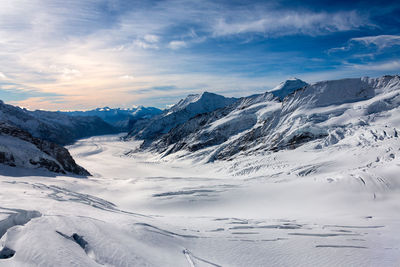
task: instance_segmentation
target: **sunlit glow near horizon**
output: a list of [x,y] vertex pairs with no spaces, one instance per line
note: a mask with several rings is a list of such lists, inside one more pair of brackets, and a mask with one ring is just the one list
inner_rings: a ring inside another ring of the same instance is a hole
[[163,108],[188,94],[208,91],[231,96],[244,96],[269,90],[287,78],[296,77],[309,82],[350,77],[370,76],[374,77],[386,74],[398,74],[400,70],[400,4],[396,1],[386,1],[383,7],[381,1],[342,1],[314,3],[310,1],[202,1],[180,0],[152,1],[103,0],[2,0],[0,6],[0,97],[4,102],[32,109],[63,110],[82,110],[105,106],[116,107],[130,107],[134,105],[153,106]]

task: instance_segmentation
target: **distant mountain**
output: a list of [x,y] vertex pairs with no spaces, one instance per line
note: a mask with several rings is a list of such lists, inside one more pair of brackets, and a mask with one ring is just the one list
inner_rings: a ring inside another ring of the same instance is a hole
[[62,145],[69,144],[80,138],[96,135],[109,134],[118,132],[115,128],[98,117],[93,116],[89,117],[76,117],[67,115],[60,112],[40,111],[39,110],[31,111],[14,106],[6,104],[0,101],[0,122],[4,122],[15,126],[32,134],[32,136],[56,143]]
[[[301,87],[296,89],[290,86],[280,86],[280,88],[264,94],[242,98],[230,105],[214,111],[196,116],[172,129],[167,133],[154,140],[147,149],[161,153],[164,157],[175,153],[180,156],[190,155],[192,157],[197,156],[207,161],[222,160],[227,160],[239,154],[249,154],[264,151],[278,151],[284,149],[292,149],[307,143],[314,142],[316,149],[334,144],[347,136],[358,135],[360,143],[372,141],[376,138],[397,138],[399,133],[395,123],[389,127],[389,120],[395,122],[396,118],[391,118],[395,113],[400,111],[400,76],[384,76],[379,78],[360,78],[325,81],[303,86],[303,82],[296,80],[296,84]],[[369,125],[387,117],[384,121],[373,127]],[[292,82],[286,82],[281,85],[290,85]]]
[[190,95],[159,115],[154,117],[139,127],[134,127],[127,137],[127,139],[133,138],[146,140],[146,144],[166,133],[176,126],[186,122],[191,118],[199,114],[211,112],[217,109],[225,107],[237,101],[237,98],[227,98],[223,96],[207,92]]
[[73,174],[85,176],[90,175],[89,172],[75,163],[68,150],[54,143],[36,138],[27,132],[7,123],[1,122],[0,125],[0,163],[14,167],[20,167],[32,169],[42,168],[53,172],[65,174]]
[[146,107],[140,106],[136,108],[126,109],[117,108],[113,109],[108,107],[93,109],[95,110],[81,111],[61,112],[67,115],[74,116],[96,116],[102,119],[120,131],[128,131],[132,129],[136,123],[143,120],[147,120],[153,117],[162,113],[162,110],[152,107]]

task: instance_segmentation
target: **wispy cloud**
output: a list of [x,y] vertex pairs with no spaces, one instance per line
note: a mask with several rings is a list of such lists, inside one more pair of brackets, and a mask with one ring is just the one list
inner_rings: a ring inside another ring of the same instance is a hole
[[[148,2],[144,1],[102,0],[32,0],[26,1],[2,0],[0,6],[0,79],[35,89],[36,93],[25,94],[23,86],[10,89],[3,88],[5,94],[14,95],[13,102],[30,108],[80,109],[106,105],[113,106],[147,103],[151,105],[163,105],[187,94],[206,90],[238,96],[259,92],[272,87],[288,76],[306,71],[316,71],[330,67],[322,64],[333,64],[325,58],[317,62],[310,59],[325,56],[320,50],[314,51],[318,44],[315,37],[369,28],[377,29],[367,13],[346,9],[319,9],[293,5],[281,7],[275,1],[246,4],[233,1],[210,1],[172,0]],[[381,37],[367,42],[386,49],[398,40],[391,37],[384,45]],[[279,42],[282,36],[288,38],[307,37],[302,49],[298,48],[297,40]],[[364,44],[365,40],[354,38],[350,43]],[[161,90],[164,85],[172,86],[170,90]],[[335,43],[344,47],[347,43]],[[25,95],[18,98],[15,94]],[[142,88],[153,88],[146,91]]]
[[359,44],[365,47],[367,47],[372,45],[375,46],[371,48],[375,48],[377,52],[382,52],[382,50],[395,46],[400,46],[400,36],[398,35],[377,35],[375,36],[367,36],[361,37],[351,38],[348,40],[346,45],[339,47],[332,48],[328,50],[328,53],[331,53],[347,51],[357,48],[355,44]]
[[349,64],[349,68],[350,67],[361,70],[376,71],[399,71],[400,69],[400,60],[391,60],[393,61],[380,62],[376,63],[360,64]]
[[47,98],[54,100],[61,99],[64,95],[53,93],[47,93],[40,90],[23,85],[5,81],[0,81],[0,99],[4,101],[11,102],[20,101],[24,101],[28,99],[36,97]]
[[187,45],[188,44],[184,41],[180,41],[176,40],[177,41],[171,41],[168,46],[170,48],[174,50],[175,50],[186,47]]
[[7,79],[7,77],[4,73],[0,72],[0,79],[3,80]]
[[258,33],[270,36],[281,36],[298,34],[309,35],[319,35],[333,32],[353,30],[366,25],[370,25],[370,22],[364,17],[354,11],[330,13],[324,12],[311,12],[289,11],[265,11],[255,17],[244,16],[242,13],[237,17],[228,21],[224,18],[218,20],[213,29],[214,36],[219,36],[239,34],[250,33]]
[[377,36],[371,36],[354,38],[350,39],[350,42],[355,42],[360,43],[367,46],[370,45],[375,45],[378,49],[382,49],[390,47],[397,45],[400,45],[400,36],[398,35],[379,35]]

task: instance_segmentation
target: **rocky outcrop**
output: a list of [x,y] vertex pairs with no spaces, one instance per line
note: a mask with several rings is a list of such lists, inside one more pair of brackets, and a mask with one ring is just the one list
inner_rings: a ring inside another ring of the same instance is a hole
[[65,174],[69,173],[84,176],[90,175],[90,173],[82,167],[76,164],[74,160],[66,148],[51,142],[34,137],[28,132],[7,123],[2,122],[0,125],[0,163],[14,167],[37,168],[43,168],[53,172]]

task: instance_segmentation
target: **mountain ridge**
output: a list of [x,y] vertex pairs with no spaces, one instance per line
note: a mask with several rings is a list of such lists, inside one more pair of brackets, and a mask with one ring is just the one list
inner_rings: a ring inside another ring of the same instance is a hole
[[55,112],[39,110],[31,111],[0,102],[0,121],[8,123],[28,132],[33,136],[62,145],[70,144],[80,138],[96,135],[117,133],[116,129],[98,117],[73,117],[59,112]]
[[81,166],[77,165],[67,149],[54,143],[34,137],[29,133],[5,122],[0,122],[0,163],[14,167],[19,167],[31,169],[36,169],[41,168],[53,172],[63,174],[73,174],[83,176],[88,176],[91,174]]
[[[151,146],[141,148],[160,153],[163,157],[184,156],[195,155],[207,161],[225,160],[240,154],[254,153],[258,151],[278,151],[284,149],[292,149],[307,143],[318,142],[315,146],[319,147],[336,143],[355,131],[361,133],[370,129],[368,125],[378,118],[380,113],[398,109],[400,102],[400,77],[396,75],[376,78],[366,77],[324,81],[306,85],[291,92],[281,100],[270,92],[263,94],[242,98],[232,105],[212,112],[199,115],[174,128],[154,141]],[[394,129],[400,126],[394,125]]]
[[233,103],[238,99],[234,98],[227,98],[223,96],[208,92],[204,92],[201,94],[194,94],[190,95],[184,99],[182,99],[176,104],[161,114],[152,118],[152,119],[141,128],[134,129],[127,135],[126,139],[143,139],[149,142],[153,139],[161,135],[166,133],[171,129],[197,115],[203,113],[210,112]]
[[143,120],[146,120],[151,118],[162,113],[162,110],[154,107],[149,107],[139,106],[132,108],[125,109],[119,108],[112,108],[106,107],[98,108],[90,110],[82,111],[75,111],[59,112],[67,115],[77,117],[85,117],[96,116],[100,118],[117,129],[121,132],[127,132],[133,128],[138,123]]

